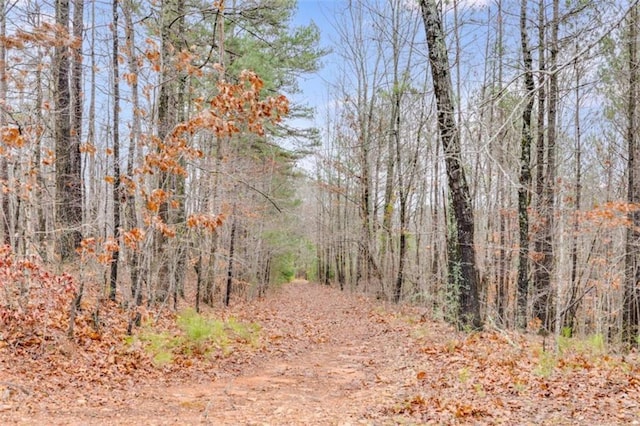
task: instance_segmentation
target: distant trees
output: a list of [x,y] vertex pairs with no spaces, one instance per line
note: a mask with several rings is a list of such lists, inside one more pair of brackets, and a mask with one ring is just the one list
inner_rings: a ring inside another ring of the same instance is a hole
[[[623,332],[633,336],[635,301],[633,223],[636,211],[631,180],[633,153],[630,121],[637,108],[637,90],[633,89],[634,62],[629,26],[633,8],[621,2],[598,3],[545,1],[512,3],[499,1],[486,4],[421,1],[416,5],[356,0],[336,9],[337,53],[343,58],[344,72],[336,79],[333,95],[335,104],[327,116],[326,145],[318,153],[316,175],[318,191],[318,270],[324,282],[336,281],[342,288],[356,287],[393,300],[406,299],[423,302],[431,312],[464,326],[483,322],[506,327],[517,326],[547,333],[603,333],[620,342]],[[410,253],[401,265],[399,252]],[[386,37],[391,28],[399,37]],[[428,44],[429,64],[424,55]]]

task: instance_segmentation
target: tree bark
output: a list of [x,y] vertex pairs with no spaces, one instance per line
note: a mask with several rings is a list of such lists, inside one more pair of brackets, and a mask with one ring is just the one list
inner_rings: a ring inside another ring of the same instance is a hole
[[[0,43],[0,105],[4,105],[0,109],[0,128],[6,126],[8,122],[4,108],[7,100],[7,83],[8,79],[7,72],[7,53],[5,43]],[[2,223],[2,240],[3,244],[11,244],[11,229],[10,222],[11,214],[9,193],[0,194],[1,200],[1,212],[0,220]],[[0,38],[4,39],[6,35],[6,17],[5,12],[6,8],[6,4],[5,0],[0,0]],[[2,155],[0,159],[0,184],[8,185],[8,164],[6,156]]]
[[[116,242],[119,243],[121,230],[120,217],[121,196],[120,167],[119,114],[120,107],[119,64],[118,17],[118,0],[113,0],[112,5],[113,33],[112,65],[113,79],[113,174],[114,181],[113,186],[113,236]],[[117,284],[119,260],[119,250],[115,248],[112,252],[110,268],[110,283],[109,296],[110,300],[115,301],[116,297]]]
[[233,278],[234,256],[237,222],[237,216],[236,205],[234,202],[232,216],[233,216],[230,234],[229,256],[228,261],[227,275],[226,288],[224,300],[224,305],[228,307],[229,306],[232,289]]
[[[576,314],[580,304],[579,294],[580,280],[578,273],[578,237],[580,230],[580,226],[578,218],[581,208],[582,184],[582,149],[580,115],[581,106],[580,97],[581,71],[577,57],[574,63],[575,79],[575,102],[576,106],[574,119],[575,127],[575,180],[576,178],[575,191],[573,229],[571,255],[571,275],[569,297],[563,315],[563,328],[568,330],[571,336],[575,331],[575,326]],[[578,45],[575,46],[577,51]]]
[[[548,206],[548,231],[545,242],[545,266],[551,276],[553,274],[555,258],[554,248],[555,232],[555,209],[557,168],[556,163],[558,123],[559,89],[559,72],[558,65],[559,43],[559,27],[560,23],[559,8],[559,0],[553,0],[553,18],[551,36],[550,64],[551,68],[549,95],[547,157],[546,197]],[[552,324],[556,319],[556,304],[555,290],[550,278],[545,292],[546,304],[546,326],[549,331],[555,329],[558,324]]]
[[[138,61],[135,52],[135,33],[133,25],[133,0],[125,0],[122,4],[123,15],[125,22],[125,48],[127,53],[128,63],[128,72],[132,74],[131,85],[131,99],[133,112],[128,151],[127,158],[127,169],[126,173],[128,179],[133,179],[138,141],[141,133],[140,112],[140,105],[138,89],[138,82],[139,70]],[[142,305],[142,291],[141,284],[143,273],[141,270],[141,261],[143,257],[136,247],[129,251],[129,261],[131,284],[131,295],[136,306]],[[125,200],[125,220],[129,229],[136,228],[138,223],[136,213],[136,199],[135,194],[123,193]],[[122,187],[120,191],[125,191]]]
[[544,222],[547,208],[545,204],[546,170],[547,155],[545,134],[546,124],[546,114],[547,96],[546,87],[547,83],[546,62],[546,29],[545,0],[540,0],[538,14],[538,57],[539,66],[537,114],[536,179],[535,191],[537,203],[536,210],[540,229],[536,232],[534,245],[535,257],[533,265],[533,316],[540,320],[545,316],[543,303],[541,299],[540,291],[550,279],[548,271],[544,268],[544,242],[547,227]]
[[637,3],[629,12],[628,37],[628,53],[629,81],[627,103],[627,124],[626,135],[628,146],[628,203],[634,207],[630,213],[631,225],[627,230],[625,265],[625,280],[623,306],[623,341],[632,346],[638,346],[640,333],[640,228],[640,212],[637,208],[640,201],[640,141],[638,135],[638,91],[639,87],[638,78],[638,24],[639,7]]
[[534,103],[534,86],[531,49],[530,50],[527,28],[527,0],[521,0],[521,6],[520,27],[524,69],[526,102],[522,115],[522,128],[520,162],[520,172],[518,192],[519,245],[518,279],[517,294],[517,327],[524,329],[527,325],[527,306],[529,287],[529,214],[528,209],[530,204],[531,172],[530,168],[532,137],[532,114]]
[[455,218],[461,265],[461,287],[459,293],[460,326],[481,327],[478,286],[479,280],[476,264],[474,240],[474,219],[469,189],[462,163],[459,131],[455,118],[455,112],[449,63],[440,13],[435,0],[419,0],[425,27],[437,107],[438,125],[445,154],[445,163]]
[[[161,13],[162,19],[160,31],[161,32],[162,82],[159,90],[157,120],[157,134],[159,139],[164,141],[168,136],[171,130],[177,123],[178,106],[175,79],[175,71],[171,66],[171,56],[176,47],[173,42],[175,37],[171,26],[183,0],[163,0],[161,7]],[[172,288],[175,284],[174,268],[171,267],[171,251],[168,238],[161,232],[157,233],[156,261],[160,262],[157,280],[158,284],[156,289],[155,300],[164,302],[170,296]],[[159,188],[170,193],[175,184],[175,180],[167,171],[161,171],[159,178]],[[169,201],[163,201],[159,207],[158,216],[164,224],[171,224],[171,219]]]
[[[73,94],[71,91],[69,78],[70,70],[70,55],[69,48],[65,46],[60,46],[55,48],[54,69],[55,76],[54,87],[54,95],[56,115],[55,120],[56,189],[56,207],[57,225],[59,229],[58,249],[62,262],[71,258],[75,255],[75,248],[79,245],[82,238],[80,226],[82,222],[82,192],[81,169],[79,143],[81,131],[78,115],[82,113],[81,94],[79,88],[81,77],[74,72],[73,79]],[[69,6],[69,0],[56,0],[56,22],[61,28],[68,29],[70,13]],[[73,127],[71,118],[72,96],[74,96]],[[74,58],[74,69],[76,62],[81,62],[81,58]]]
[[556,131],[558,95],[558,71],[557,67],[559,16],[559,0],[554,0],[549,57],[550,61],[549,93],[547,115],[546,165],[541,204],[541,215],[543,219],[543,226],[541,246],[541,259],[538,278],[536,285],[536,299],[534,305],[534,316],[541,320],[542,325],[547,332],[552,332],[555,327],[555,309],[554,292],[551,280],[554,267],[554,235],[555,188],[556,166],[555,162],[556,152]]

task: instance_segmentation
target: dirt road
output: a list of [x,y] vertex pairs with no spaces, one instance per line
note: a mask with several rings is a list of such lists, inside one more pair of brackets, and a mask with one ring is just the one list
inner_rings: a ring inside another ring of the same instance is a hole
[[[540,336],[497,330],[466,334],[438,322],[423,321],[416,309],[385,304],[345,292],[304,282],[287,284],[270,297],[248,304],[240,303],[210,315],[227,316],[261,324],[261,344],[253,349],[244,348],[210,362],[190,364],[189,357],[159,369],[126,364],[127,357],[100,363],[91,358],[96,368],[75,365],[65,368],[43,366],[42,360],[34,361],[37,371],[15,365],[11,359],[0,359],[0,424],[147,425],[348,425],[496,424],[553,425],[599,424],[603,425],[640,424],[640,360],[635,352],[621,356],[602,352],[602,347],[586,340],[565,340],[556,352],[545,351]],[[77,362],[86,354],[80,350],[70,362]]]
[[409,328],[403,319],[395,319],[381,306],[365,298],[301,281],[286,285],[270,297],[242,308],[237,314],[247,320],[256,321],[262,326],[262,348],[236,361],[233,355],[214,371],[205,374],[191,373],[156,381],[135,379],[124,389],[120,386],[97,386],[89,391],[80,385],[75,391],[73,383],[59,384],[59,399],[50,394],[41,401],[31,401],[32,396],[22,395],[23,407],[0,406],[0,423],[35,424],[130,424],[161,425],[185,424],[240,425],[312,425],[393,424],[383,410],[403,399],[404,384],[415,383],[415,375],[409,350]]

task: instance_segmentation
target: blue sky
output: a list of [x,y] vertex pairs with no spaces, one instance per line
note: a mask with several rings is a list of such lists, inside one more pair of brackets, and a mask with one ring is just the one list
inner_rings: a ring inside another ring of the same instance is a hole
[[[331,43],[330,34],[332,30],[332,14],[337,6],[344,3],[344,0],[298,0],[298,9],[293,21],[293,25],[307,25],[313,22],[320,28],[321,34],[321,46],[327,48],[331,48]],[[295,99],[299,102],[308,104],[316,107],[326,102],[327,94],[327,83],[331,80],[334,68],[332,63],[333,59],[332,55],[327,55],[322,61],[323,66],[317,74],[308,76],[299,84],[304,92]]]
[[[348,7],[348,0],[298,0],[297,12],[293,20],[292,25],[307,25],[313,21],[321,30],[321,47],[332,49],[337,37],[333,36],[336,15]],[[304,92],[294,98],[295,102],[304,103],[321,108],[330,103],[329,94],[329,87],[338,77],[339,56],[330,54],[322,59],[323,66],[316,75],[307,76],[299,83]],[[486,7],[494,0],[459,0],[460,9],[464,11],[462,19],[468,19],[479,11],[484,18]],[[322,111],[318,111],[319,115],[316,119],[316,125],[321,126],[322,118]],[[407,6],[414,4],[417,8],[417,2],[407,0]],[[483,49],[473,48],[479,52]]]

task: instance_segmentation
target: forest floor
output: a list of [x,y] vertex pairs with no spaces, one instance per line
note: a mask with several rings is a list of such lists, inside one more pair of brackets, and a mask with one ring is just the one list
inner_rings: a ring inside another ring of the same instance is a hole
[[552,350],[543,351],[541,338],[496,330],[468,334],[460,333],[445,324],[425,320],[418,308],[388,305],[365,297],[301,281],[285,285],[269,297],[249,303],[235,303],[224,314],[261,325],[258,345],[245,345],[213,360],[185,360],[154,367],[144,358],[127,356],[127,348],[112,347],[99,355],[60,344],[47,352],[18,357],[6,348],[0,349],[0,424],[113,424],[312,425],[476,424],[640,424],[640,363],[635,353],[624,357],[605,353],[597,339],[548,343]]

